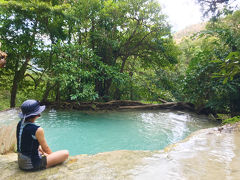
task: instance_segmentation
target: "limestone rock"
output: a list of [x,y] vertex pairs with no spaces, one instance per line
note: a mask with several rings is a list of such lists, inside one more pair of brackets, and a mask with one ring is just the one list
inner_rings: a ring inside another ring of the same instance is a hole
[[183,141],[169,146],[163,150],[157,151],[129,151],[125,150],[101,153],[94,155],[79,155],[71,157],[64,163],[61,165],[41,171],[35,172],[25,172],[18,169],[17,162],[17,157],[16,153],[12,153],[4,155],[0,155],[0,168],[1,170],[0,179],[9,180],[15,179],[17,180],[24,179],[45,180],[49,179],[94,180],[111,180],[146,179],[157,180],[162,179],[166,180],[179,179],[191,179],[208,180],[217,179],[221,180],[230,179],[240,179],[240,124],[238,123],[232,125],[226,125],[221,127],[201,130],[194,133]]

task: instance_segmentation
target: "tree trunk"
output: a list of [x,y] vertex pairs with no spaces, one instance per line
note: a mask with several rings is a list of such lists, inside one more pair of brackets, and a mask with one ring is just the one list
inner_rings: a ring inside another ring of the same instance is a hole
[[104,95],[106,99],[104,100],[108,101],[109,100],[108,96],[109,98],[109,90],[112,83],[112,79],[108,79],[104,81]]
[[119,88],[116,88],[116,89],[114,93],[114,100],[120,100],[121,96],[121,94]]
[[124,58],[122,61],[121,70],[120,68],[120,73],[123,73],[125,65],[127,58]]
[[[28,63],[30,60],[30,58],[26,58],[25,62],[24,63],[20,69],[19,71],[15,71],[14,79],[13,80],[13,84],[11,89],[11,93],[10,106],[11,108],[15,107],[16,103],[15,104],[16,100],[16,97],[19,83],[24,79],[24,75],[26,71]],[[15,69],[17,69],[18,63],[19,62],[16,62],[16,66]]]
[[47,99],[51,90],[57,85],[55,84],[51,85],[51,84],[48,80],[45,91],[44,92],[41,102],[47,102]]
[[95,25],[95,21],[96,20],[92,19],[91,20],[92,25],[91,23],[92,26],[90,31],[90,33],[91,31],[90,36],[91,47],[94,52],[95,48],[95,41],[93,35],[94,37]]
[[[121,93],[119,88],[117,86],[116,89],[114,93],[114,99],[116,100],[120,100],[121,96]],[[121,66],[120,73],[123,73],[125,65],[127,58],[128,57],[126,57],[122,59],[122,65]]]
[[238,89],[238,94],[237,92],[234,96],[234,93],[232,97],[233,97],[235,98],[230,98],[230,109],[231,117],[233,117],[239,115],[240,115],[240,89]]
[[58,104],[60,101],[60,85],[61,84],[57,83],[56,90],[56,99],[55,99]]
[[16,74],[15,74],[12,87],[11,92],[10,107],[11,108],[15,107],[16,103],[15,105],[17,91],[18,87],[18,84],[19,82]]
[[102,81],[98,80],[95,80],[95,91],[98,93],[99,97],[103,97],[104,96],[104,92],[102,84]]
[[133,100],[133,86],[131,81],[130,94],[130,100]]

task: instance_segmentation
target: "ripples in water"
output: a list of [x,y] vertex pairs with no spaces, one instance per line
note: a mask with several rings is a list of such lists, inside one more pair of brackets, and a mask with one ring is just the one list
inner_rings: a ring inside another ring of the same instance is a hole
[[152,111],[129,111],[95,112],[63,111],[49,110],[42,114],[42,117],[37,122],[44,128],[47,140],[54,151],[61,149],[69,149],[71,155],[80,154],[93,154],[101,152],[125,149],[130,150],[156,150],[161,149],[184,138],[192,132],[199,129],[215,126],[216,124],[208,121],[208,119],[204,116],[198,116],[184,112]]

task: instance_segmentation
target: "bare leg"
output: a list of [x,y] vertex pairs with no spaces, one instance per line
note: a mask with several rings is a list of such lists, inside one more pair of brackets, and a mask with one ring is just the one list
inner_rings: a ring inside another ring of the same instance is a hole
[[69,156],[69,152],[66,150],[60,150],[62,151],[57,151],[52,153],[48,155],[47,156],[47,164],[46,168],[48,168],[55,165],[59,164],[65,161],[68,157]]

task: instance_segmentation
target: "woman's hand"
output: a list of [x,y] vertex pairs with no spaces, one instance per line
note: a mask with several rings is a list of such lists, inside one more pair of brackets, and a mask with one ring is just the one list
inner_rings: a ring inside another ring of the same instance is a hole
[[41,145],[40,144],[38,150],[43,156],[44,154],[44,153],[41,147]]
[[41,145],[39,145],[38,151],[42,154],[40,155],[48,156],[50,154],[45,153],[42,149]]

